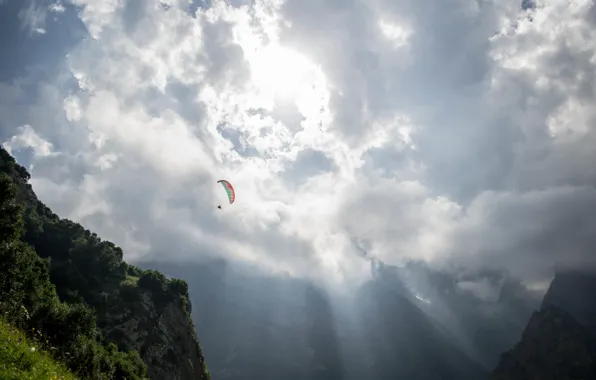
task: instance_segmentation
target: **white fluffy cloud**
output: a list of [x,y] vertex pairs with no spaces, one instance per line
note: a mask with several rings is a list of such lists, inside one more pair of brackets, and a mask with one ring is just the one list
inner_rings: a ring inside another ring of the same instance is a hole
[[[182,1],[71,0],[46,6],[61,18],[74,8],[90,35],[71,47],[57,75],[27,86],[33,97],[18,95],[23,79],[14,78],[1,84],[0,108],[14,110],[10,116],[0,116],[1,135],[13,152],[32,147],[32,183],[39,196],[62,216],[72,218],[123,246],[130,260],[147,254],[167,260],[215,255],[254,262],[272,270],[336,279],[360,277],[369,267],[361,251],[393,264],[411,258],[472,268],[497,267],[534,280],[548,276],[554,265],[589,265],[596,229],[596,218],[589,212],[596,203],[595,177],[594,66],[596,13],[590,0],[539,1],[523,10],[520,1],[430,0],[368,1],[298,0],[213,1],[209,8]],[[228,206],[217,179],[229,179],[238,191],[236,204]]]

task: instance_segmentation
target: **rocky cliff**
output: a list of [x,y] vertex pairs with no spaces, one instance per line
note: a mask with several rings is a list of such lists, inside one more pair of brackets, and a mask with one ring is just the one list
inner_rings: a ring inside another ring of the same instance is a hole
[[591,330],[593,334],[596,334],[596,303],[594,297],[596,290],[596,275],[588,272],[571,271],[557,273],[543,299],[541,307],[543,310],[551,306],[564,310],[574,319],[579,323]]
[[541,309],[533,314],[518,344],[511,350],[502,355],[500,362],[490,377],[493,380],[547,380],[596,379],[596,336],[594,332],[594,308],[593,295],[596,288],[596,277],[586,273],[568,272],[557,274],[544,298]]
[[9,175],[18,189],[17,198],[24,206],[25,233],[22,240],[33,247],[38,255],[47,262],[50,278],[60,299],[67,304],[85,303],[95,311],[97,324],[103,334],[106,346],[113,341],[121,351],[138,351],[147,366],[147,376],[152,379],[167,380],[210,379],[190,315],[191,309],[186,282],[176,279],[168,279],[159,272],[142,270],[123,261],[123,251],[111,242],[103,240],[77,223],[61,218],[55,214],[39,200],[28,182],[30,176],[26,169],[18,164],[8,152],[0,147],[0,171]]
[[520,342],[510,351],[503,355],[499,364],[491,376],[491,380],[549,380],[596,379],[596,342],[585,327],[576,322],[569,314],[555,307],[549,307],[533,314],[523,334]]
[[155,296],[157,292],[144,289],[140,286],[136,287],[130,282],[118,293],[111,294],[108,298],[107,306],[100,312],[99,326],[108,340],[118,342],[119,347],[137,350],[148,367],[147,374],[151,379],[169,379],[173,380],[196,379],[207,379],[208,375],[202,352],[195,334],[194,326],[190,317],[190,310],[187,296],[177,296],[170,300],[163,302]]

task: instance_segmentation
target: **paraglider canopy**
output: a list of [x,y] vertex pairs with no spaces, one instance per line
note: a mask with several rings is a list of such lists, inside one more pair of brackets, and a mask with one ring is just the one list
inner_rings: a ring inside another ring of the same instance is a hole
[[[235,199],[235,191],[231,183],[226,180],[220,180],[216,183],[220,183],[226,191],[229,201],[230,204],[234,203]],[[221,209],[221,205],[217,207]]]

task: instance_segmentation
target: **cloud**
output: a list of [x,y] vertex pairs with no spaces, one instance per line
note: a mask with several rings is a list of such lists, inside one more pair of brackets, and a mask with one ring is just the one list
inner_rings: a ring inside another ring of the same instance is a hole
[[19,19],[22,23],[22,27],[30,33],[34,33],[45,34],[46,32],[45,28],[44,28],[48,10],[44,7],[39,6],[33,1],[29,1],[27,5],[23,8],[21,10],[18,15]]
[[18,135],[14,136],[4,144],[9,153],[13,150],[18,149],[31,148],[34,155],[43,157],[51,154],[52,148],[52,144],[44,140],[34,131],[30,125],[23,125],[18,128]]
[[[45,77],[22,73],[0,83],[0,108],[0,137],[18,155],[21,148],[32,148],[36,153],[30,158],[34,189],[44,201],[62,215],[74,219],[124,247],[129,259],[148,255],[165,260],[220,257],[256,263],[272,270],[335,281],[361,279],[370,269],[363,255],[398,264],[408,259],[422,259],[434,265],[502,269],[535,281],[548,277],[555,265],[591,265],[596,220],[588,211],[595,199],[593,77],[595,11],[589,1],[478,2],[469,0],[419,1],[256,0],[252,2],[213,1],[209,6],[179,0],[159,1],[71,0],[44,7],[71,23],[81,22],[90,35],[68,45],[68,54]],[[229,206],[216,180],[228,178],[237,189],[237,202]]]

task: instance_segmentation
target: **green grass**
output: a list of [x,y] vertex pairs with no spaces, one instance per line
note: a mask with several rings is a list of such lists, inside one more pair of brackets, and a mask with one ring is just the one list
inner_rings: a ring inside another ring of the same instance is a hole
[[76,379],[64,366],[53,360],[49,354],[39,350],[38,345],[34,344],[20,331],[16,329],[1,319],[0,320],[0,380],[72,380]]

